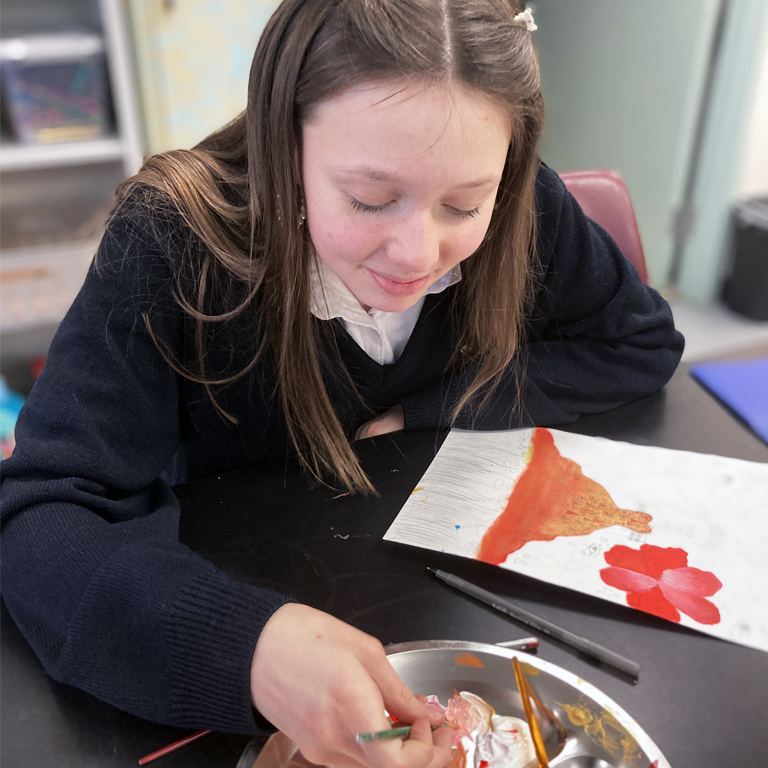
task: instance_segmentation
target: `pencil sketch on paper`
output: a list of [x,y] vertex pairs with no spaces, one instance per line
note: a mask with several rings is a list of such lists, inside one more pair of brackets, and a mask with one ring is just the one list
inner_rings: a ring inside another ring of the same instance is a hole
[[387,532],[384,539],[476,559],[660,616],[737,642],[768,650],[768,615],[756,610],[768,585],[768,561],[764,556],[768,535],[768,465],[708,455],[623,443],[542,428],[500,432],[451,431],[434,461]]

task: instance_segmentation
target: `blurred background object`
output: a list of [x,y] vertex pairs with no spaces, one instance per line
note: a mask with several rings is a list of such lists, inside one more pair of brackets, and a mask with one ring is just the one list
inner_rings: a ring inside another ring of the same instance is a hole
[[0,63],[2,70],[2,124],[0,128],[0,179],[2,186],[0,205],[0,367],[11,385],[26,392],[36,376],[30,361],[45,355],[53,333],[80,288],[113,201],[115,185],[139,169],[144,151],[133,64],[132,44],[122,0],[3,0]]
[[[739,267],[738,251],[744,238],[739,211],[768,194],[768,1],[756,0],[536,0],[530,3],[539,28],[532,36],[539,51],[547,118],[540,154],[556,171],[615,170],[625,179],[636,212],[651,284],[672,299],[676,320],[688,338],[687,360],[768,348],[768,323],[759,320],[762,296],[752,297],[744,317],[720,301],[725,283],[731,292],[744,280],[756,292],[755,265],[767,258],[757,240],[757,257]],[[95,250],[117,183],[137,170],[144,155],[179,147],[188,148],[245,109],[251,58],[259,35],[279,0],[2,0],[2,102],[0,234],[0,368],[13,388],[25,392],[31,383],[28,360],[45,354],[53,332],[78,289]]]
[[761,199],[750,199],[736,206],[735,213],[735,226],[730,271],[728,278],[725,284],[724,299],[727,306],[747,317],[768,322],[768,196]]
[[235,117],[246,108],[249,71],[255,48],[263,28],[279,4],[278,0],[136,0],[127,0],[136,46],[137,68],[139,72],[148,154],[181,147],[189,148]]

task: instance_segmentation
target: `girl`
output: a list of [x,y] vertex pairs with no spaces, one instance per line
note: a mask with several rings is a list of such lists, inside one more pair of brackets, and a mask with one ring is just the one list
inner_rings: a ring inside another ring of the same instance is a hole
[[[663,387],[679,360],[683,345],[664,300],[643,285],[606,233],[585,218],[558,178],[535,154],[544,115],[529,15],[512,0],[286,0],[271,19],[254,54],[246,113],[192,149],[155,156],[119,190],[119,201],[84,287],[57,334],[45,369],[19,419],[15,454],[4,464],[3,594],[11,612],[51,675],[145,718],[182,726],[244,732],[278,726],[295,739],[312,762],[341,766],[441,766],[448,760],[446,729],[429,730],[438,723],[393,673],[378,642],[332,617],[273,593],[232,581],[178,542],[179,507],[169,485],[296,453],[310,475],[353,491],[372,491],[349,442],[357,435],[453,424],[481,429],[557,424],[618,405]],[[387,728],[383,708],[415,726],[411,740],[357,745],[355,733]]]

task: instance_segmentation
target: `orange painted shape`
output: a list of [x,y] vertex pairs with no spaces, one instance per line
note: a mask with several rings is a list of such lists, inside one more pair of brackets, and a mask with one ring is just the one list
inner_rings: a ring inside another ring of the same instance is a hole
[[648,522],[652,519],[647,513],[618,508],[603,486],[583,474],[580,465],[569,459],[562,457],[554,443],[554,438],[547,429],[537,428],[532,436],[530,456],[526,466],[516,480],[504,511],[491,525],[484,535],[477,553],[477,559],[494,564],[502,564],[508,555],[520,549],[530,541],[552,541],[555,537],[585,535],[613,525],[619,525],[643,533],[651,532]]
[[476,655],[468,653],[462,653],[456,655],[454,659],[455,664],[462,666],[477,668],[482,668],[485,666],[482,662]]
[[458,744],[460,745],[452,750],[452,754],[451,761],[447,764],[446,768],[466,768],[467,761],[466,760],[466,752],[462,744]]

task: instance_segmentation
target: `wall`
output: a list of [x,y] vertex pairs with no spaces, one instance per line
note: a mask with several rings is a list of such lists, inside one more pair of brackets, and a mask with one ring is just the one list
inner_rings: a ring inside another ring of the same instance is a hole
[[651,284],[661,288],[666,283],[673,247],[673,221],[683,193],[718,3],[714,0],[646,0],[637,3],[626,0],[538,0],[533,3],[538,30],[533,35],[540,54],[543,90],[547,106],[547,124],[541,147],[542,158],[559,171],[595,168],[618,170],[626,180],[634,204],[645,251]]
[[720,295],[730,249],[733,205],[738,196],[749,117],[754,103],[758,78],[765,50],[765,26],[768,21],[768,3],[764,0],[729,0],[721,52],[713,86],[712,101],[704,134],[702,150],[693,197],[694,228],[683,252],[682,267],[677,287],[682,297],[695,302],[708,303],[717,300]]
[[197,0],[193,2],[150,0],[128,0],[134,34],[149,154],[174,148],[189,148],[239,114],[246,106],[249,71],[258,38],[280,0]]
[[741,168],[736,190],[738,198],[759,197],[768,196],[768,13],[764,25],[762,63],[748,125],[747,135],[741,160]]

